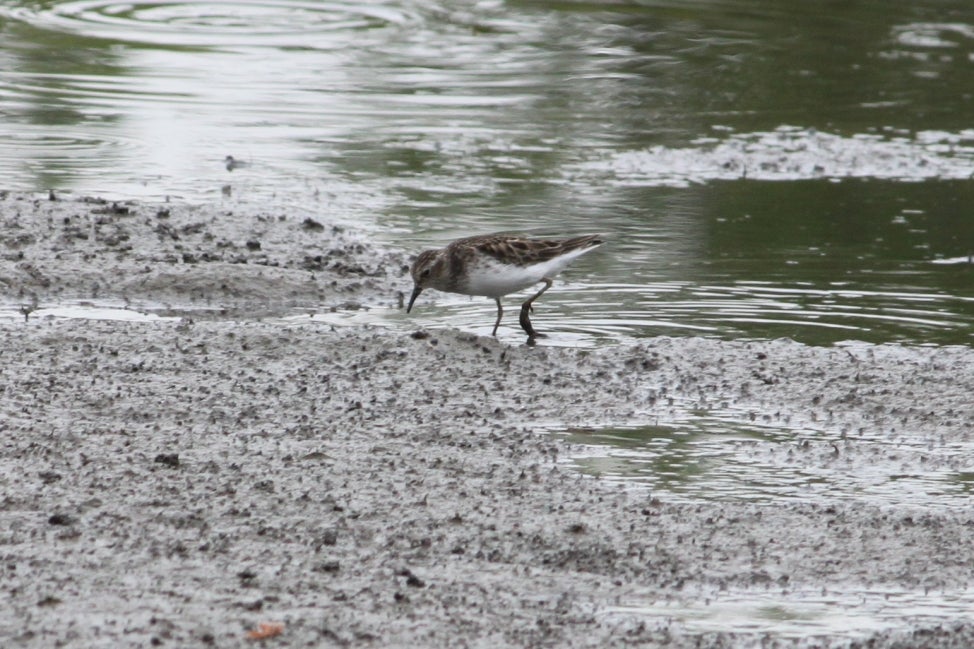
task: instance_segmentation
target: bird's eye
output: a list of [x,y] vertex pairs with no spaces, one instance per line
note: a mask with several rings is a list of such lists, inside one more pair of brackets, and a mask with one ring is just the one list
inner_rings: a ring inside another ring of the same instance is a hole
[[421,278],[425,278],[429,277],[431,273],[431,268],[427,268],[422,271],[421,270],[420,276]]

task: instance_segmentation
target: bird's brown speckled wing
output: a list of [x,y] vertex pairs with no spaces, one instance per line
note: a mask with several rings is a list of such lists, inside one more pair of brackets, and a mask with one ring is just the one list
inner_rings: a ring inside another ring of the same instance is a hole
[[591,234],[565,239],[552,240],[542,239],[534,239],[510,235],[486,235],[457,240],[451,246],[471,249],[505,263],[509,263],[521,266],[527,266],[547,261],[573,250],[597,246],[603,243],[599,235]]

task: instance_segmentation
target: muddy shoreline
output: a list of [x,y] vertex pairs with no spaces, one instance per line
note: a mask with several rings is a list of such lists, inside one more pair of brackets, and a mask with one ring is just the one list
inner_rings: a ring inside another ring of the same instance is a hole
[[[969,440],[974,411],[974,354],[967,348],[876,346],[813,349],[787,340],[760,342],[664,337],[586,350],[515,345],[452,330],[387,332],[306,322],[264,323],[254,317],[303,304],[395,304],[406,287],[406,252],[380,249],[358,234],[278,212],[229,215],[212,207],[164,207],[6,194],[0,203],[3,232],[0,286],[7,301],[44,304],[61,299],[121,299],[127,302],[217,305],[219,316],[139,322],[42,318],[0,320],[3,356],[0,378],[3,590],[0,599],[0,645],[29,647],[240,646],[262,621],[284,624],[267,646],[778,646],[965,647],[974,642],[974,626],[965,616],[852,635],[795,635],[687,630],[680,622],[624,608],[633,599],[706,601],[736,590],[766,593],[884,587],[923,592],[964,591],[974,582],[974,511],[785,500],[767,503],[675,502],[664,493],[616,486],[577,473],[565,460],[573,450],[564,440],[539,433],[539,425],[589,426],[675,419],[690,409],[733,408],[755,416],[813,422],[822,437],[792,449],[810,466],[845,463],[850,471],[877,461],[895,461],[899,470],[971,470],[971,457],[898,448],[902,432],[929,437],[931,449]],[[890,440],[886,458],[858,441],[864,436]]]

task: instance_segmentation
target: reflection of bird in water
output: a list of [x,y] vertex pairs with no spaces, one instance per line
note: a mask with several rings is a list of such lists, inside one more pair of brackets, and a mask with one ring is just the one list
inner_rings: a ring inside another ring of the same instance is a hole
[[231,172],[235,169],[239,168],[243,168],[249,166],[249,163],[244,161],[235,159],[232,155],[227,155],[224,160],[225,166],[227,171]]

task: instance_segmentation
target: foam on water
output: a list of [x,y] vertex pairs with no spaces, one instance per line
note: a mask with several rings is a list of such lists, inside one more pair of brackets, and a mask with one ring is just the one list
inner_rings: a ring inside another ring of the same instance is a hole
[[618,152],[570,166],[565,170],[568,177],[577,180],[592,175],[604,176],[611,183],[626,186],[660,186],[681,187],[718,180],[749,179],[771,181],[866,178],[914,182],[929,179],[968,179],[974,164],[974,129],[957,132],[925,131],[913,135],[894,132],[865,133],[848,136],[795,126],[783,125],[770,132],[736,133],[720,137],[698,138],[689,147],[678,148],[659,146],[644,150]]

